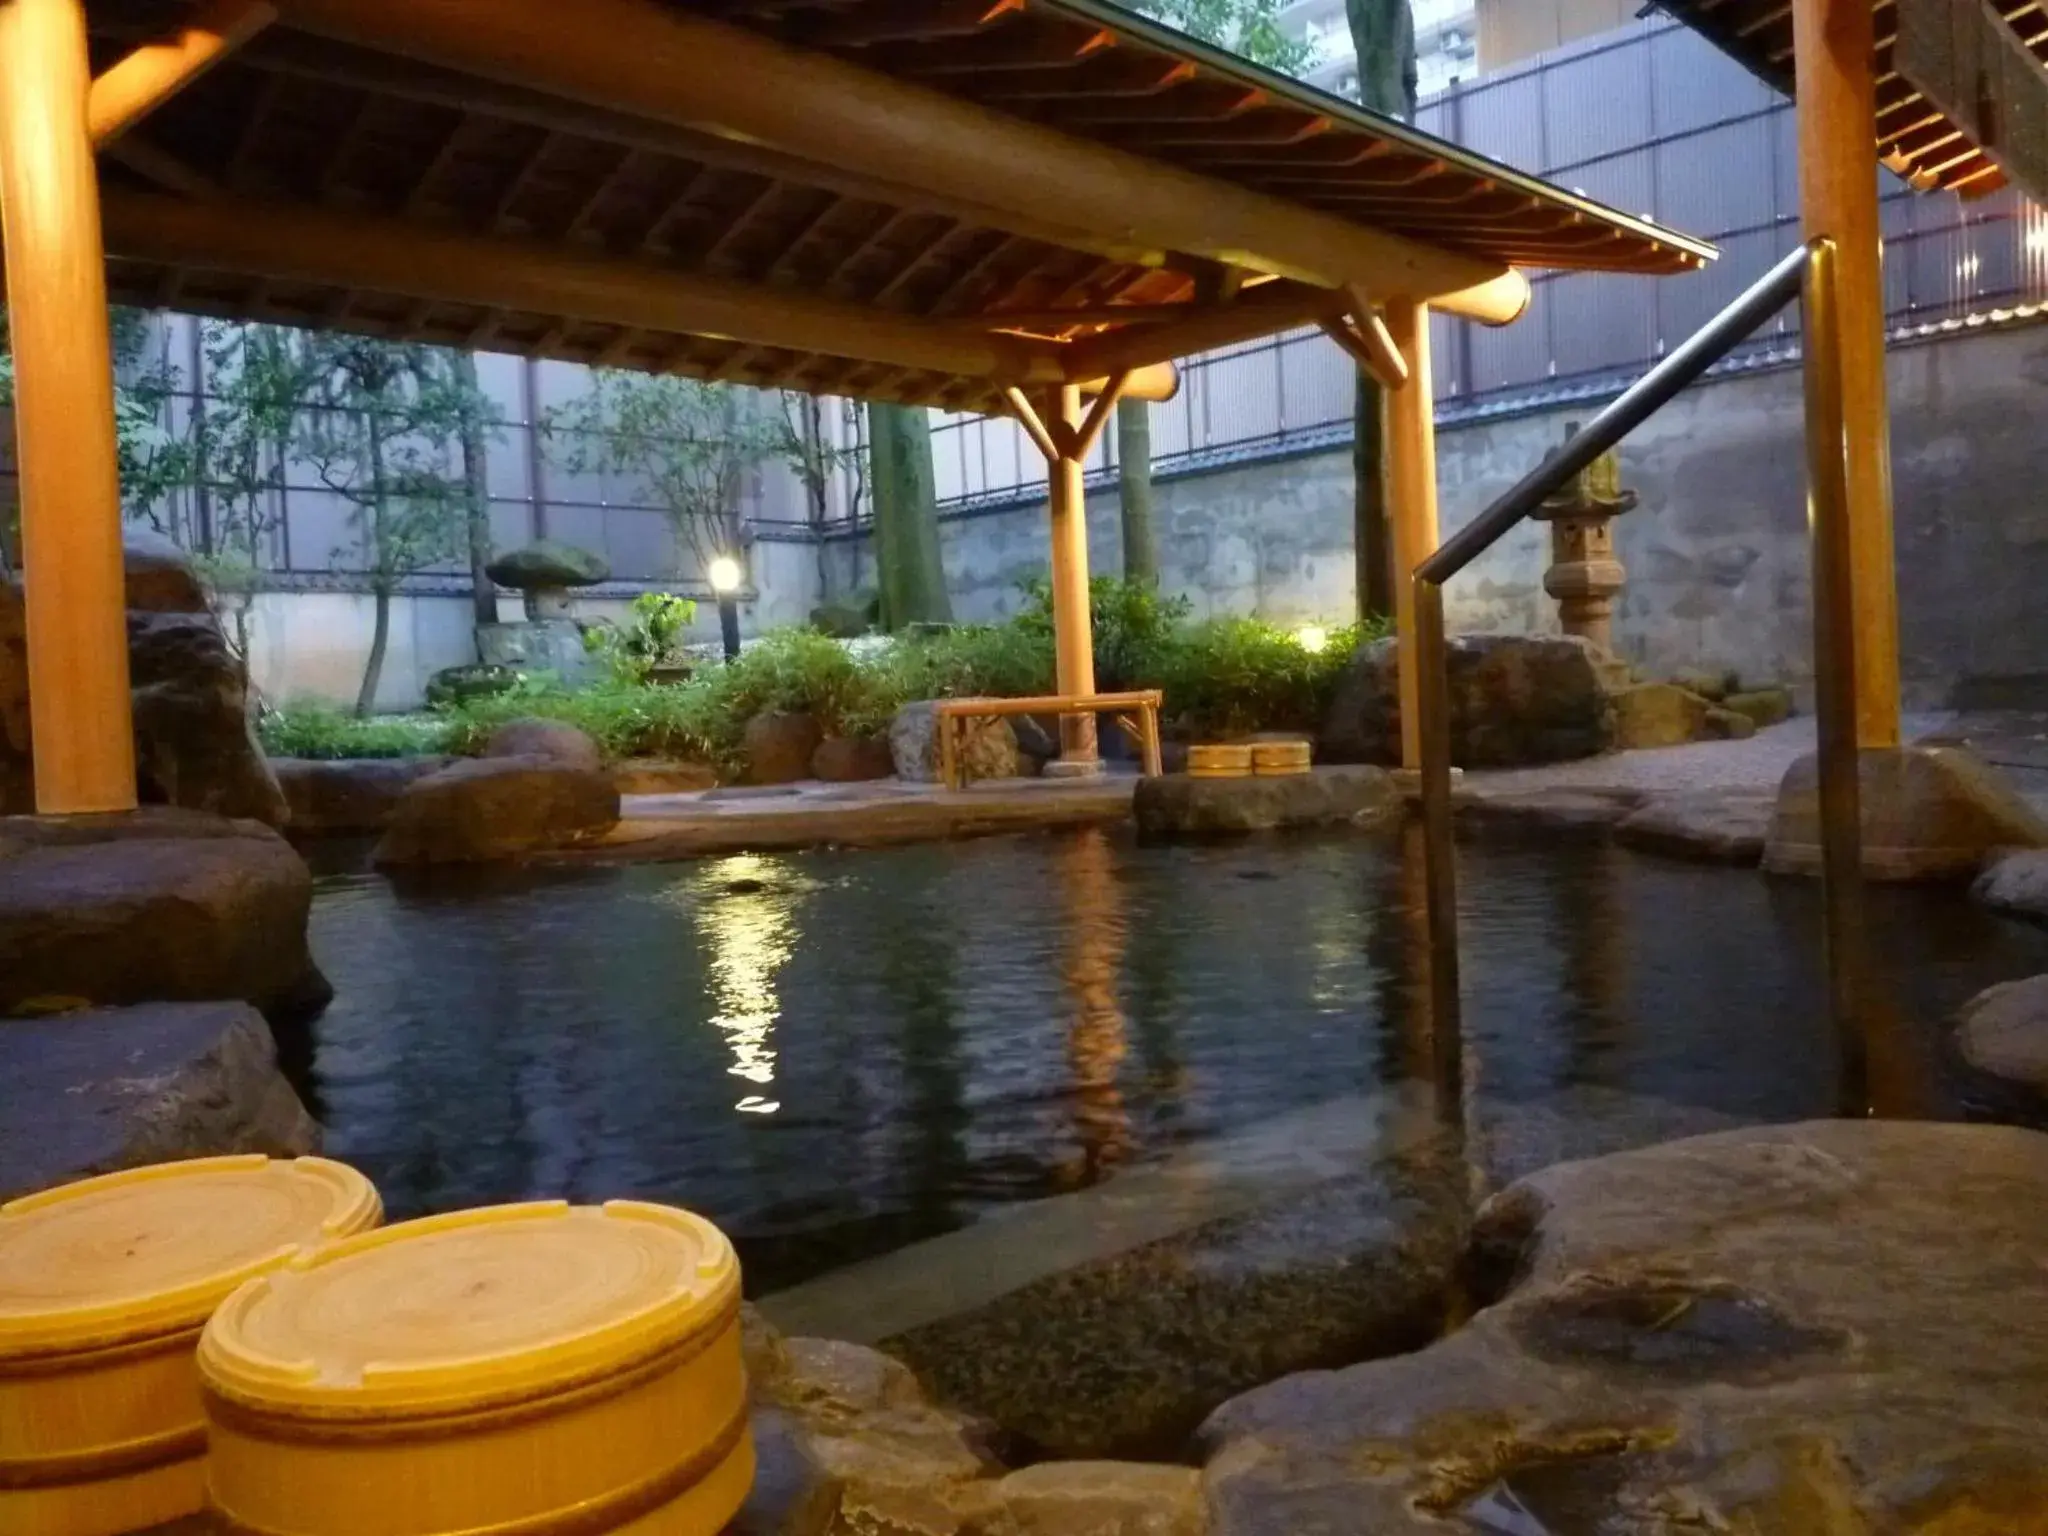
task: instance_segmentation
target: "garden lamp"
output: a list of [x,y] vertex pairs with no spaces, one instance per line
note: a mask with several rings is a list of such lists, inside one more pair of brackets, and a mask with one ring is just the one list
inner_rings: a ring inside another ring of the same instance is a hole
[[728,555],[720,555],[709,563],[707,575],[717,601],[724,658],[729,663],[740,654],[740,638],[736,595],[744,574],[738,559]]

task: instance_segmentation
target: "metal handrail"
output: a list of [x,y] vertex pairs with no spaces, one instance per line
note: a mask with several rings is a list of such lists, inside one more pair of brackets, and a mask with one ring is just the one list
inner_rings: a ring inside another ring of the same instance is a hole
[[1854,715],[1855,645],[1847,521],[1846,452],[1834,241],[1818,237],[1788,255],[1537,467],[1417,566],[1413,578],[1434,1066],[1438,1085],[1455,1104],[1462,1089],[1456,896],[1451,810],[1451,744],[1443,585],[1668,401],[1698,379],[1794,297],[1802,301],[1810,544],[1813,575],[1825,959],[1830,1010],[1843,1053],[1843,1097],[1860,1112],[1866,1100],[1866,1064],[1861,1032],[1862,914],[1859,787]]

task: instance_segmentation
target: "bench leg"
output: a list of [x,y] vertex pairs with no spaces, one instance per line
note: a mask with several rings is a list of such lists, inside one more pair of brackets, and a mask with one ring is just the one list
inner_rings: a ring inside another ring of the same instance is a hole
[[955,717],[941,713],[936,720],[938,737],[940,777],[943,787],[948,790],[958,789],[958,764],[954,733]]
[[1163,765],[1157,711],[1148,705],[1141,710],[1140,718],[1143,729],[1143,754],[1145,774],[1150,777],[1163,776]]

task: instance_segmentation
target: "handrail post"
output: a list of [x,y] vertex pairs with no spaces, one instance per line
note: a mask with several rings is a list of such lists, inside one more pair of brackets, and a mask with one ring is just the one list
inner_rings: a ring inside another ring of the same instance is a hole
[[1830,1014],[1841,1059],[1840,1099],[1845,1114],[1869,1113],[1869,1060],[1863,1033],[1867,1000],[1863,995],[1864,942],[1853,559],[1847,489],[1847,450],[1835,241],[1822,236],[1811,241],[1802,294],[1804,388],[1817,728],[1817,767],[1821,840],[1824,953]]
[[1443,587],[1418,570],[1411,579],[1415,626],[1420,762],[1429,947],[1428,987],[1431,1061],[1437,1113],[1444,1119],[1462,1125],[1463,1069],[1456,889],[1451,797],[1451,730]]

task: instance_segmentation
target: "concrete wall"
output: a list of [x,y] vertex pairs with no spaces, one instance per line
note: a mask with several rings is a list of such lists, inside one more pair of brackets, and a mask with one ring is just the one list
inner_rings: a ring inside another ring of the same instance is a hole
[[[2048,328],[2011,325],[1898,346],[1889,354],[1904,691],[1915,708],[1994,698],[2048,704]],[[1752,677],[1806,678],[1810,643],[1800,374],[1795,368],[1741,374],[1693,389],[1637,431],[1622,448],[1624,482],[1639,491],[1642,504],[1616,524],[1618,552],[1630,574],[1616,626],[1620,650],[1652,674],[1691,664],[1730,664]],[[1157,490],[1163,584],[1189,597],[1197,614],[1250,611],[1282,622],[1347,614],[1353,588],[1349,448],[1162,479]],[[1047,573],[1044,503],[950,517],[941,523],[944,555],[958,619],[989,620],[1015,609],[1018,580]],[[1453,531],[1512,484],[1594,406],[1580,405],[1483,423],[1444,426],[1437,439],[1443,528]],[[1526,524],[1450,586],[1453,627],[1533,632],[1556,628],[1555,607],[1540,586],[1548,555],[1548,531]],[[1099,574],[1121,568],[1114,491],[1090,497],[1091,564]],[[865,538],[828,545],[829,587],[835,593],[873,577]]]

